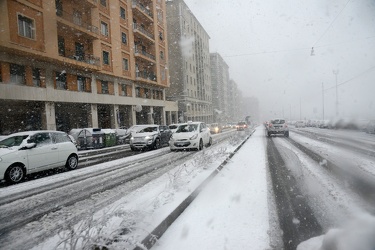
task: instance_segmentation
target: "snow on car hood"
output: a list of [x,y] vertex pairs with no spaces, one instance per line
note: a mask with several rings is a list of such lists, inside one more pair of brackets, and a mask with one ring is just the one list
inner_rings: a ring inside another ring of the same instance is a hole
[[188,139],[195,135],[196,134],[198,133],[195,131],[196,132],[192,131],[194,132],[190,132],[176,133],[177,132],[173,133],[173,137],[175,140],[178,139]]
[[12,147],[4,148],[0,148],[0,157],[3,156],[7,155],[8,154],[13,153],[18,151],[20,147],[18,146],[14,146]]

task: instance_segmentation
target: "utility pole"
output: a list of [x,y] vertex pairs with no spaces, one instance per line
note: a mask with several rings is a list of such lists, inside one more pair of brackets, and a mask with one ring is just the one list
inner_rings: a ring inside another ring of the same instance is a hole
[[323,106],[323,122],[324,120],[324,84],[322,81],[322,92]]
[[302,119],[301,116],[302,118],[301,112],[302,114],[301,107],[301,96],[300,98],[300,120],[302,120]]
[[337,76],[339,72],[339,70],[333,70],[333,74],[335,74],[336,82],[336,116],[337,118],[339,114],[338,105],[338,87]]

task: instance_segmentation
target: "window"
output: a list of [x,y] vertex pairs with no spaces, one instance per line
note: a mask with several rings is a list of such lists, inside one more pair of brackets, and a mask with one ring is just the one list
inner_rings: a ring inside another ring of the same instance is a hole
[[126,19],[126,12],[124,8],[120,7],[120,16],[122,19]]
[[122,43],[126,45],[127,43],[127,37],[126,33],[122,32],[121,35]]
[[25,84],[25,67],[21,65],[14,64],[10,64],[10,79],[11,83],[20,84]]
[[104,36],[108,36],[108,24],[104,22],[101,22],[101,34]]
[[101,93],[104,94],[109,94],[109,86],[108,81],[103,81],[102,79],[101,84],[101,91],[102,89]]
[[37,68],[34,68],[32,71],[33,85],[39,87],[41,86],[41,70]]
[[129,69],[129,62],[127,58],[123,58],[123,70],[128,71]]
[[123,96],[127,96],[127,85],[123,84],[121,84],[121,95]]
[[136,87],[135,90],[136,97],[140,97],[140,87]]
[[163,60],[164,60],[164,52],[162,51],[160,51],[160,59]]
[[162,42],[163,40],[163,32],[161,30],[159,33],[159,37]]
[[77,83],[78,91],[82,92],[86,91],[86,78],[81,76],[77,76]]
[[67,89],[67,84],[66,73],[64,72],[56,72],[56,89],[65,90]]
[[18,15],[18,32],[20,36],[27,37],[27,38],[34,39],[35,35],[34,34],[34,21],[31,19],[21,15]]
[[103,51],[103,64],[107,65],[111,64],[109,62],[109,52],[105,51]]
[[81,26],[82,24],[82,13],[76,10],[73,10],[73,23],[78,25]]
[[59,36],[58,37],[58,52],[60,56],[65,56],[65,41],[63,37]]
[[55,0],[56,10],[56,15],[61,16],[63,15],[63,9],[62,0]]
[[100,0],[101,5],[105,7],[107,6],[107,1],[105,0]]

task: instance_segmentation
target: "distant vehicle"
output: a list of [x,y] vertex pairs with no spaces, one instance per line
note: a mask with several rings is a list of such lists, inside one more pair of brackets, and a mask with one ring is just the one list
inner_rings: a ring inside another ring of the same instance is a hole
[[375,134],[375,120],[372,120],[368,122],[365,129],[366,133],[370,133]]
[[241,121],[237,123],[236,127],[237,131],[243,131],[248,128],[248,126],[247,122],[243,121]]
[[306,125],[305,121],[301,120],[297,121],[296,120],[295,127],[298,128],[305,128],[306,126]]
[[202,150],[205,145],[207,147],[212,145],[212,139],[209,128],[207,127],[205,123],[201,122],[188,122],[180,125],[175,133],[173,133],[170,139],[169,144],[171,151],[186,149],[193,149]]
[[279,119],[274,119],[269,122],[267,128],[267,136],[275,135],[280,134],[286,136],[284,137],[289,137],[289,129],[285,119],[281,119],[277,118]]
[[209,129],[210,129],[210,133],[213,134],[221,133],[222,131],[222,126],[217,123],[211,123]]
[[172,133],[174,133],[177,129],[179,125],[180,124],[171,124],[168,126]]
[[78,156],[77,149],[69,136],[65,132],[55,131],[42,130],[38,131],[31,131],[15,133],[8,136],[0,141],[0,179],[4,179],[8,182],[13,183],[18,183],[22,181],[27,174],[65,166],[67,169],[72,170],[77,168],[78,164]]
[[144,127],[136,132],[133,133],[131,138],[130,139],[130,146],[131,150],[153,149],[157,149],[168,143],[172,133],[168,126],[158,125],[149,125]]

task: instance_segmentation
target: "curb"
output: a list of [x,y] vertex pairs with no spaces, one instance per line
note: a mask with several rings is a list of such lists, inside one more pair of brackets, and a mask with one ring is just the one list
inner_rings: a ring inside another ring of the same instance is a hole
[[150,233],[144,238],[138,246],[132,250],[141,250],[150,249],[156,242],[166,231],[169,227],[183,212],[192,202],[197,197],[200,192],[224,167],[235,154],[239,150],[255,131],[255,129],[253,129],[250,134],[216,169],[187,197],[183,202],[179,205]]

